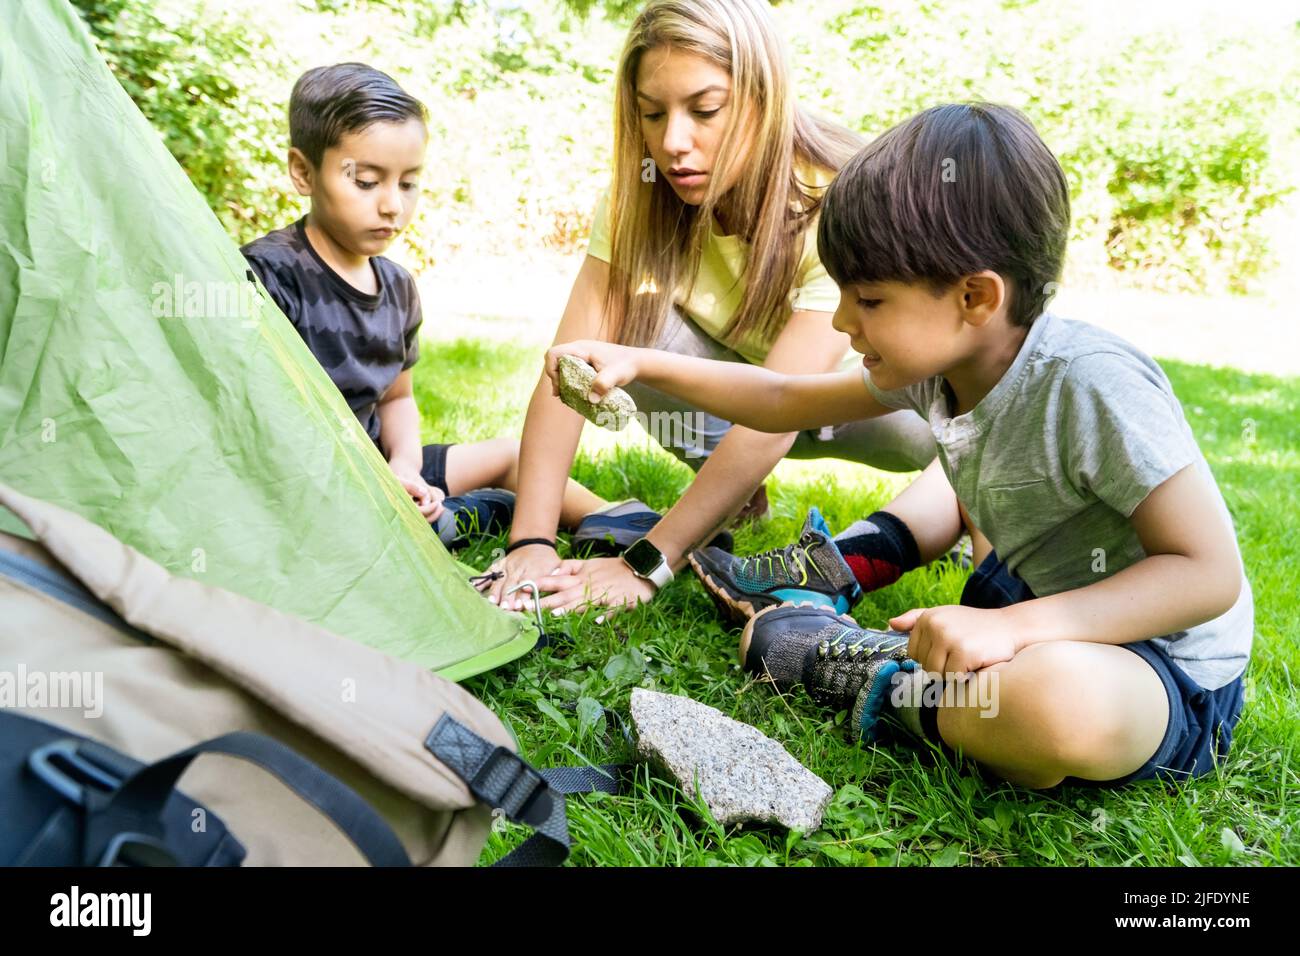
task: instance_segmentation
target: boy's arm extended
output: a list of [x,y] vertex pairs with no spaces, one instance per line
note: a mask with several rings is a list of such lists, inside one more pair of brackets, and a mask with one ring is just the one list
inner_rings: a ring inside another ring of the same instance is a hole
[[867,388],[860,369],[811,375],[786,375],[744,362],[716,361],[650,349],[625,347],[597,341],[582,341],[556,345],[547,353],[547,372],[555,384],[558,380],[557,355],[572,354],[591,364],[598,373],[591,390],[601,398],[609,389],[635,380],[683,400],[703,410],[740,425],[762,432],[786,433],[875,417],[894,411],[877,400]]
[[1194,465],[1189,465],[1155,488],[1132,514],[1131,522],[1148,557],[1096,583],[996,610],[951,606],[913,610],[890,621],[891,626],[912,632],[908,653],[929,671],[964,674],[1010,658],[1028,645],[1050,641],[1076,641],[1124,644],[1177,632],[1212,619],[1230,610],[1240,594],[1242,574],[1231,527],[1221,516],[1215,494]]

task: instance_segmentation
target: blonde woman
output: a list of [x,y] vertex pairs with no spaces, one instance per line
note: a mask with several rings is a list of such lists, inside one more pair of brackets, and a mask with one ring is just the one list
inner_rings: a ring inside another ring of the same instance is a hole
[[[751,363],[786,373],[821,373],[854,361],[847,338],[830,325],[840,294],[817,258],[815,229],[822,191],[862,144],[852,133],[806,114],[792,100],[784,53],[765,0],[651,0],[631,27],[617,70],[613,182],[598,204],[590,245],[554,340],[594,339]],[[842,457],[897,472],[924,468],[936,454],[928,423],[909,411],[817,432],[770,435],[735,426],[644,387],[630,387],[641,412],[678,412],[656,418],[671,425],[654,438],[698,471],[693,483],[663,518],[638,501],[626,502],[586,518],[574,542],[606,538],[627,549],[618,557],[560,561],[554,541],[567,480],[584,420],[556,399],[549,379],[542,374],[530,401],[522,438],[517,503],[507,552],[489,598],[514,610],[523,607],[523,592],[507,593],[528,579],[548,593],[541,606],[559,613],[588,603],[619,607],[646,602],[683,565],[686,553],[721,530],[748,503],[754,512],[765,507],[764,481],[782,457]]]

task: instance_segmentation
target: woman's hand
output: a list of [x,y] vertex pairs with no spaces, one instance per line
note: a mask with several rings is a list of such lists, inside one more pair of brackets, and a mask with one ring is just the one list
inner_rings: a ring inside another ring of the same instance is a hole
[[517,611],[530,610],[534,595],[528,590],[509,592],[523,582],[532,581],[542,593],[570,586],[575,582],[572,576],[562,574],[562,562],[555,550],[545,545],[539,544],[522,547],[504,556],[492,564],[487,573],[502,571],[503,576],[492,583],[490,590],[486,593],[487,599],[506,610]]
[[587,560],[568,560],[561,563],[559,577],[552,579],[554,586],[545,589],[555,591],[541,601],[542,609],[555,614],[564,614],[590,605],[610,608],[604,618],[625,609],[629,609],[652,600],[657,590],[653,583],[636,575],[621,558],[596,558]]
[[552,346],[546,354],[546,373],[551,380],[554,395],[559,396],[559,382],[558,359],[560,355],[572,355],[588,363],[598,372],[590,387],[595,400],[602,399],[612,388],[621,386],[636,380],[641,372],[639,361],[640,354],[643,350],[596,340],[580,340]]

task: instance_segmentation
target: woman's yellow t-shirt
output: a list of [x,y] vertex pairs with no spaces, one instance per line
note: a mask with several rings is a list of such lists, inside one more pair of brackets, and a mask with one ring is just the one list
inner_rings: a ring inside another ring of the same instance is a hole
[[[719,234],[714,222],[702,251],[698,275],[689,299],[685,298],[685,283],[677,292],[674,303],[709,336],[722,343],[721,334],[739,309],[746,286],[744,271],[747,257],[747,244],[738,237]],[[833,313],[839,304],[840,290],[828,275],[817,254],[815,218],[803,234],[804,247],[796,272],[790,299],[792,311],[815,311]],[[610,229],[608,206],[609,194],[606,190],[597,205],[587,253],[606,262],[611,260]],[[764,340],[753,332],[736,342],[724,343],[753,364],[763,364],[775,338]],[[833,172],[805,168],[800,169],[801,180],[823,189],[833,178]]]

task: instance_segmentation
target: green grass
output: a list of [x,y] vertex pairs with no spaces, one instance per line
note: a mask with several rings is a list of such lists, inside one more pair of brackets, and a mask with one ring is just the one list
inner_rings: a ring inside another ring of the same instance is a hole
[[[1214,775],[1175,788],[1149,782],[1113,792],[1066,787],[1040,792],[1013,787],[936,752],[901,745],[862,750],[846,741],[840,715],[829,715],[800,692],[782,697],[742,672],[736,661],[737,634],[723,625],[693,575],[679,576],[651,605],[597,626],[594,612],[562,620],[569,640],[464,684],[508,723],[535,766],[625,760],[629,755],[619,733],[595,704],[626,714],[631,686],[647,686],[707,703],[777,739],[837,791],[821,830],[805,835],[767,827],[722,829],[697,800],[642,765],[623,796],[575,796],[569,810],[575,846],[572,862],[582,865],[1200,865],[1300,863],[1300,766],[1297,694],[1300,575],[1295,560],[1294,518],[1300,510],[1300,381],[1171,362],[1163,362],[1232,511],[1256,601],[1256,638],[1246,682],[1246,704],[1229,759]],[[468,340],[427,345],[415,379],[427,440],[470,440],[519,434],[525,404],[540,367],[540,350]],[[770,521],[737,532],[741,553],[793,539],[808,505],[819,504],[834,529],[884,504],[908,480],[845,462],[781,463],[769,485],[774,509]],[[634,495],[661,509],[675,501],[690,480],[689,470],[639,436],[615,438],[588,428],[573,475],[607,498]],[[958,601],[965,573],[950,566],[918,569],[883,591],[869,595],[854,612],[863,624],[881,626],[885,617],[913,607]],[[519,844],[524,830],[509,826],[492,835],[485,861]],[[498,540],[481,542],[461,557],[484,567]]]

